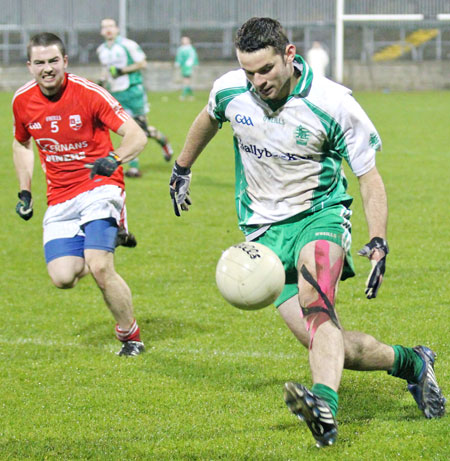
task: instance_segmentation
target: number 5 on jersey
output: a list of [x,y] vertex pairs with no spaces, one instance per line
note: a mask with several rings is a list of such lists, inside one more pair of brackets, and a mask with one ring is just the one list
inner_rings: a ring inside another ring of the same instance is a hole
[[54,120],[52,121],[51,122],[51,132],[53,133],[57,133],[59,130],[58,121]]

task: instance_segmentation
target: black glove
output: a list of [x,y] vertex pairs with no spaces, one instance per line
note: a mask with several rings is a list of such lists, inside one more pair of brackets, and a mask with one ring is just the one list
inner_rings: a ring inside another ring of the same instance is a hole
[[180,167],[175,160],[170,181],[170,194],[173,204],[175,215],[179,217],[180,215],[180,209],[187,212],[191,203],[189,196],[189,190],[192,174],[190,168]]
[[118,231],[115,245],[116,247],[121,246],[133,248],[137,246],[137,241],[133,233],[128,232],[126,228],[122,225],[118,228]]
[[109,69],[109,71],[111,75],[114,79],[119,77],[120,76],[124,74],[122,70],[123,69],[118,68],[115,66],[110,66]]
[[91,169],[90,175],[90,179],[93,179],[95,175],[107,176],[110,177],[118,167],[119,167],[121,163],[120,159],[114,152],[110,152],[106,157],[99,158],[92,163],[86,164],[85,167]]
[[[386,267],[386,257],[389,252],[388,244],[383,238],[375,237],[358,252],[358,255],[368,257],[372,264],[372,269],[367,279],[365,293],[367,298],[371,299],[376,297],[379,288],[382,282]],[[376,249],[384,252],[384,256],[378,261],[371,258]]]
[[31,192],[27,190],[21,190],[18,194],[19,201],[16,206],[16,211],[19,216],[26,221],[30,219],[33,215],[33,210],[32,206],[33,204]]

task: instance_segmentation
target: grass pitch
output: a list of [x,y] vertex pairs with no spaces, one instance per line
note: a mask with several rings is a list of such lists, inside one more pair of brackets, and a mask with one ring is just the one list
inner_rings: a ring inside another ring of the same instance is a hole
[[[3,156],[0,241],[2,327],[0,331],[1,398],[0,459],[269,460],[330,459],[337,460],[448,459],[449,417],[430,421],[424,419],[402,381],[381,372],[363,373],[344,371],[340,390],[339,437],[336,446],[318,452],[306,425],[300,425],[283,403],[282,386],[287,379],[311,384],[307,356],[272,307],[256,312],[244,312],[225,304],[214,283],[215,265],[223,249],[243,239],[237,228],[234,206],[234,157],[229,126],[222,129],[195,164],[191,189],[193,206],[181,219],[174,216],[167,189],[172,165],[164,162],[158,145],[151,140],[141,157],[144,178],[127,180],[127,202],[130,228],[138,238],[137,249],[117,249],[116,267],[132,289],[136,314],[148,352],[135,360],[116,357],[119,344],[114,338],[113,321],[93,280],[85,277],[74,290],[61,291],[53,287],[46,273],[41,242],[41,220],[46,207],[43,175],[37,160],[33,188],[35,215],[29,223],[19,219],[14,210],[18,189],[11,158],[11,94],[0,94],[0,151]],[[386,278],[376,300],[365,300],[363,287],[369,269],[367,260],[355,256],[357,276],[340,285],[337,307],[345,328],[363,330],[390,344],[426,344],[438,353],[436,373],[445,395],[450,396],[449,291],[450,231],[448,205],[450,147],[448,141],[450,92],[355,94],[380,131],[384,149],[376,161],[387,187],[390,209],[389,238],[390,249]],[[151,94],[151,122],[168,135],[177,153],[193,119],[206,102],[207,93],[198,93],[196,101],[180,103],[177,94]],[[353,254],[368,240],[356,181],[349,173],[350,191],[354,197]]]

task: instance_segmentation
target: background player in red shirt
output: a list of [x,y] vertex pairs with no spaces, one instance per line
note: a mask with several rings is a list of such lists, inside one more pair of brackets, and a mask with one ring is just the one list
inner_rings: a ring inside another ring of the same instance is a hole
[[[59,288],[73,288],[80,278],[90,272],[101,290],[107,305],[116,321],[116,336],[123,344],[118,355],[133,356],[143,352],[144,345],[140,338],[140,331],[133,314],[131,291],[126,283],[114,269],[114,254],[119,226],[126,230],[125,193],[121,163],[135,158],[145,147],[147,140],[144,132],[107,91],[86,79],[66,72],[68,60],[63,42],[53,33],[40,33],[33,37],[28,46],[28,68],[34,79],[17,90],[13,100],[14,126],[13,154],[20,190],[16,211],[25,221],[33,216],[31,188],[34,160],[31,138],[35,140],[47,182],[48,208],[44,217],[44,249],[48,272],[53,283]],[[113,150],[109,129],[123,137],[118,148]]]

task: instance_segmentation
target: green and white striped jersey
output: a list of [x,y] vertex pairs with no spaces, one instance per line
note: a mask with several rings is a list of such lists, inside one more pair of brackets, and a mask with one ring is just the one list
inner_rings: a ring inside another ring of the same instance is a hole
[[[119,68],[123,68],[132,64],[145,60],[146,56],[142,49],[135,41],[118,36],[112,45],[108,46],[106,42],[100,45],[97,49],[97,54],[100,62],[103,66],[108,68],[112,66]],[[109,75],[108,82],[110,92],[118,92],[127,90],[131,85],[142,84],[143,80],[141,71],[131,72],[114,79]]]
[[239,224],[245,233],[245,226],[272,224],[307,211],[312,212],[337,203],[350,204],[352,199],[346,192],[347,182],[342,169],[342,158],[347,161],[355,175],[361,176],[375,166],[375,154],[381,147],[380,138],[372,122],[352,96],[350,90],[324,77],[314,78],[308,65],[300,56],[296,56],[294,65],[302,74],[296,87],[286,100],[281,103],[265,102],[257,94],[242,69],[226,73],[214,82],[208,104],[208,114],[218,120],[220,127],[226,121],[230,122],[234,135],[235,163],[236,180],[235,195]]

